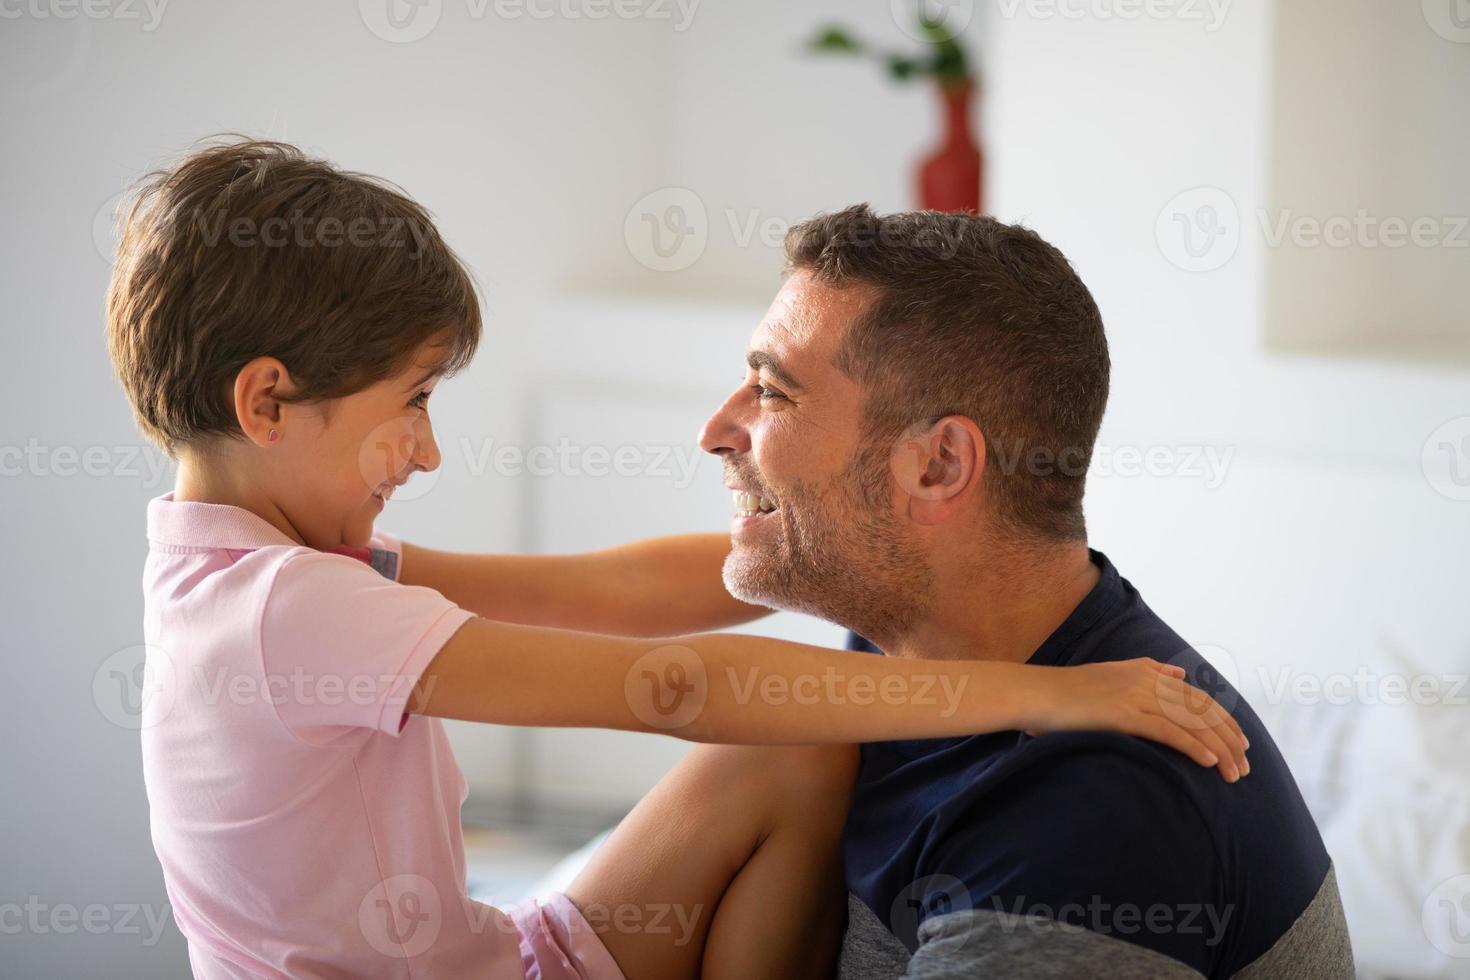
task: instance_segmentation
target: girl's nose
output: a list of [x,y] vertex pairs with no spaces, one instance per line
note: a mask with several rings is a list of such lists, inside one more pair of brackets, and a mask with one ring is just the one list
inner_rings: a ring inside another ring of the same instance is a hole
[[440,466],[442,459],[430,422],[426,416],[415,424],[415,449],[412,461],[415,467],[426,472],[434,471]]

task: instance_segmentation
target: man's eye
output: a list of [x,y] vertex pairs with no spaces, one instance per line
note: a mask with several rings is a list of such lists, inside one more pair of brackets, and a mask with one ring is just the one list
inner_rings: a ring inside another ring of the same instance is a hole
[[785,399],[786,397],[783,393],[758,383],[749,386],[752,391],[756,393],[757,398],[761,400],[780,399]]
[[426,390],[420,392],[411,399],[408,404],[412,407],[420,409],[426,408],[427,402],[431,393]]

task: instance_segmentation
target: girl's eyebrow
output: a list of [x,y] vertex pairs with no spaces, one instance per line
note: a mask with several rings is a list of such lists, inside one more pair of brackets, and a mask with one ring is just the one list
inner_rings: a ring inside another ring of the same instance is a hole
[[432,379],[440,375],[444,370],[442,366],[437,366],[431,370],[421,378],[410,385],[404,390],[411,390],[420,387]]

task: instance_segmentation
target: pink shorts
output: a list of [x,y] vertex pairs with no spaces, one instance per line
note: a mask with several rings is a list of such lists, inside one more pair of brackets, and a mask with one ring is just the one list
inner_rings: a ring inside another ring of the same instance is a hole
[[545,899],[529,901],[510,910],[509,914],[518,932],[522,962],[526,980],[625,980],[620,968],[584,916],[564,894],[555,893]]

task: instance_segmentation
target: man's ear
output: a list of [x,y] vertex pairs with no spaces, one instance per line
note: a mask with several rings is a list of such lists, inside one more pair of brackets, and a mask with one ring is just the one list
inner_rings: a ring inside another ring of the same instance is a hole
[[261,448],[278,443],[285,434],[285,403],[281,400],[294,394],[294,388],[284,364],[276,358],[263,356],[254,359],[242,367],[235,379],[233,393],[237,421],[246,438]]
[[890,459],[891,469],[900,489],[907,495],[907,515],[916,523],[927,526],[938,525],[950,519],[968,505],[979,486],[987,460],[984,437],[974,421],[964,416],[950,415],[933,422],[911,427],[899,440]]

